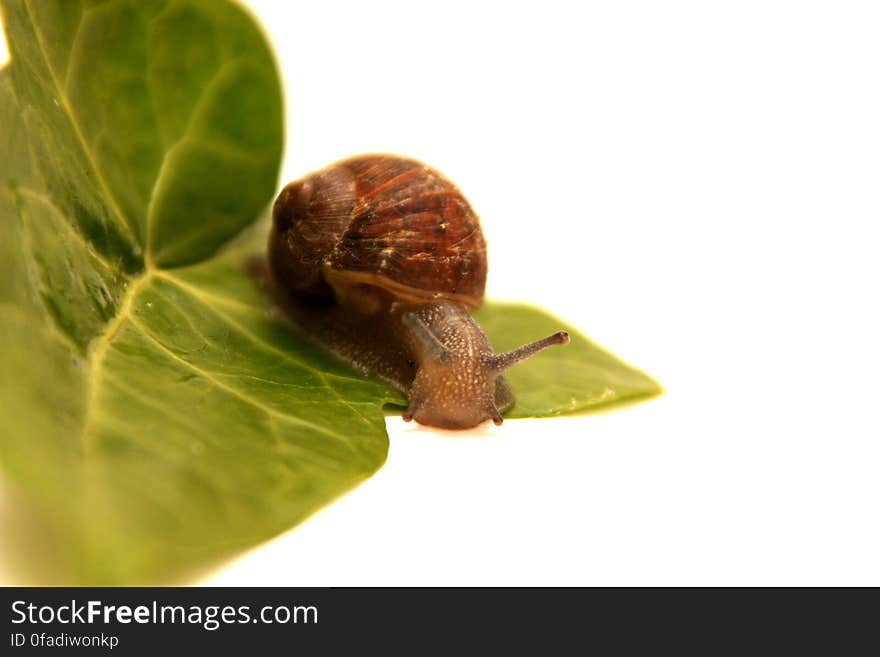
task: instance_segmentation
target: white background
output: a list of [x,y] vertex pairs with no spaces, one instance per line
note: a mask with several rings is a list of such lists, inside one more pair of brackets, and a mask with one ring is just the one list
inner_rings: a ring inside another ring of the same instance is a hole
[[489,297],[533,301],[564,317],[606,347],[656,377],[667,389],[662,398],[612,412],[551,420],[517,421],[456,435],[388,421],[391,444],[388,462],[375,476],[292,531],[252,551],[201,581],[206,584],[230,585],[880,585],[880,458],[877,235],[880,205],[880,14],[872,2],[686,2],[542,3],[283,2],[250,2],[274,43],[286,88],[288,141],[283,176],[285,181],[359,151],[393,151],[423,159],[456,180],[481,216],[490,251]]

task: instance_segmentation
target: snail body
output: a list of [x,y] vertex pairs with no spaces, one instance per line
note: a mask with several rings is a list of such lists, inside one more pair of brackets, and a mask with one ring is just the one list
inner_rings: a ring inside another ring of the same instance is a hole
[[456,187],[438,172],[414,160],[388,155],[365,155],[344,160],[287,185],[275,201],[269,244],[269,267],[272,278],[285,297],[283,304],[294,323],[314,341],[359,371],[382,378],[406,394],[409,404],[402,418],[444,428],[464,429],[490,419],[501,425],[503,413],[513,405],[513,396],[502,371],[550,345],[568,343],[568,335],[563,331],[510,352],[497,354],[470,312],[481,306],[487,271],[486,246],[477,216]]

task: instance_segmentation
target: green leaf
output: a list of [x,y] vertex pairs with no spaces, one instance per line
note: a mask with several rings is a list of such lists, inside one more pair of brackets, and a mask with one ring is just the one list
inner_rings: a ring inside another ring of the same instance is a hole
[[[15,517],[3,518],[5,541],[14,537],[46,583],[133,584],[173,580],[286,529],[378,470],[389,449],[382,407],[406,401],[385,385],[356,376],[285,329],[241,265],[265,246],[265,225],[251,226],[274,195],[283,139],[281,92],[272,55],[253,21],[234,4],[213,0],[75,2],[2,0],[12,63],[0,75],[0,245],[0,465],[15,503]],[[550,415],[657,393],[657,384],[575,335],[571,347],[549,351],[510,372],[518,402],[512,416]],[[480,318],[498,348],[510,347],[563,326],[542,312],[519,306],[488,304]],[[36,544],[24,539],[37,531]]]

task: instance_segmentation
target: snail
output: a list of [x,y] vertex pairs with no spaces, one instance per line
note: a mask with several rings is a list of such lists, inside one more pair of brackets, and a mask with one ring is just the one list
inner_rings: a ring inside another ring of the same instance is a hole
[[363,155],[343,160],[285,186],[275,201],[268,248],[269,273],[286,300],[283,304],[295,324],[326,350],[363,373],[379,377],[403,392],[409,401],[402,419],[449,429],[467,429],[490,419],[500,426],[503,413],[513,406],[514,398],[503,371],[551,345],[568,344],[569,336],[564,330],[509,352],[496,353],[470,312],[481,306],[487,273],[486,245],[477,216],[458,189],[437,171],[415,160],[389,155]]

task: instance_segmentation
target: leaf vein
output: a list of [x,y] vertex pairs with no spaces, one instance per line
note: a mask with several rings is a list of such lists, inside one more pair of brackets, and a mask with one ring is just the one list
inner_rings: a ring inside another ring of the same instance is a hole
[[212,88],[222,77],[229,68],[246,58],[240,56],[223,62],[213,74],[202,91],[202,95],[194,106],[181,135],[165,152],[157,172],[156,181],[155,179],[146,212],[146,249],[148,261],[154,254],[153,250],[156,204],[156,200],[167,183],[167,179],[173,158],[172,154],[181,148],[191,136],[194,124],[198,116],[204,109],[204,105],[211,96],[210,92]]
[[336,432],[294,416],[287,415],[265,404],[259,400],[217,378],[214,374],[198,366],[183,358],[170,349],[155,337],[144,324],[132,318],[128,319],[148,340],[174,360],[181,363],[219,388],[224,390],[268,414],[274,416],[279,419],[301,427],[310,429],[338,440],[348,446],[348,442],[345,436]]
[[45,64],[54,88],[65,111],[69,118],[72,129],[77,139],[80,143],[84,154],[94,172],[98,184],[107,197],[108,203],[127,229],[135,243],[139,243],[136,228],[121,208],[110,188],[90,149],[65,91],[61,88],[57,73],[53,68],[45,47],[44,38],[34,17],[30,5],[30,0],[25,0],[24,4],[25,12],[34,32],[39,50]]
[[[304,368],[308,367],[304,362],[297,359],[288,353],[267,342],[250,331],[241,324],[225,313],[206,303],[212,312],[262,348],[280,356],[285,360],[299,367]],[[335,396],[338,401],[349,408],[367,425],[372,426],[371,422],[356,408],[349,403],[330,382],[326,374],[322,370],[316,369],[314,371],[319,377],[329,391]],[[200,296],[200,290],[182,282],[177,277],[162,272],[161,277],[194,296]],[[334,375],[341,379],[360,382],[361,380]]]
[[21,186],[15,189],[22,194],[43,203],[49,210],[59,218],[61,222],[68,230],[69,234],[77,240],[87,251],[92,256],[98,260],[109,269],[116,272],[121,271],[120,263],[112,263],[102,254],[95,248],[93,244],[74,228],[54,202],[46,195],[30,188]]
[[116,316],[108,325],[104,333],[94,340],[90,349],[90,373],[86,393],[85,413],[83,419],[83,436],[84,452],[90,444],[89,438],[92,427],[94,410],[98,402],[103,364],[108,349],[123,323],[131,315],[134,300],[141,290],[153,277],[149,271],[130,283]]

